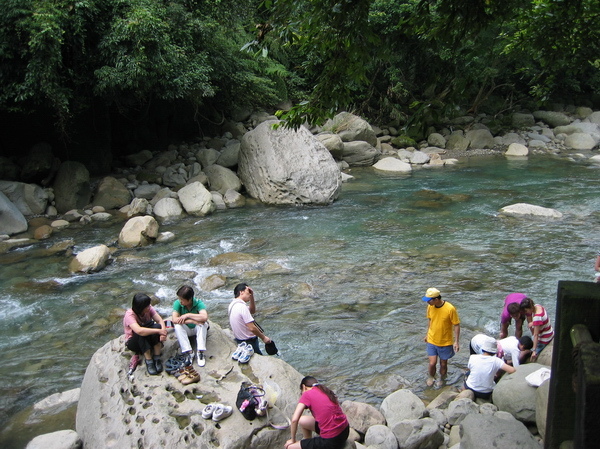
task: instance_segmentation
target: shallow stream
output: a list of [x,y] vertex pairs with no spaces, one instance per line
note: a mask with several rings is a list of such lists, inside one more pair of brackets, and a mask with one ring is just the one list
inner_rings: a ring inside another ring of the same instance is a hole
[[[420,297],[433,285],[457,308],[462,321],[461,350],[450,362],[449,383],[459,387],[468,356],[468,338],[481,331],[496,335],[504,295],[517,291],[525,292],[554,315],[558,280],[593,280],[593,264],[600,245],[600,196],[597,189],[600,167],[556,158],[536,156],[520,160],[489,157],[467,159],[455,167],[416,170],[410,175],[387,175],[370,168],[352,170],[355,179],[345,184],[339,200],[329,207],[274,207],[259,205],[219,212],[204,218],[190,218],[160,227],[177,235],[175,242],[115,253],[115,261],[100,273],[74,276],[68,273],[69,257],[47,254],[46,248],[66,238],[74,238],[76,253],[88,247],[116,242],[123,221],[64,230],[38,245],[0,255],[0,421],[5,429],[0,435],[0,447],[20,447],[40,431],[19,422],[19,417],[38,401],[51,394],[79,387],[92,352],[122,333],[121,317],[136,292],[144,292],[160,298],[159,311],[168,317],[176,289],[186,281],[194,281],[198,295],[206,302],[211,320],[227,327],[227,307],[234,284],[246,280],[256,291],[259,322],[278,345],[284,359],[303,374],[312,374],[329,385],[341,397],[376,404],[399,387],[408,387],[426,400],[435,394],[425,387],[426,359],[424,350],[425,306]],[[499,208],[519,201],[554,208],[565,214],[562,220],[500,218]],[[233,251],[254,255],[254,261],[242,266],[208,266],[213,256]],[[198,289],[204,278],[215,273],[227,276],[227,286],[209,292]]]

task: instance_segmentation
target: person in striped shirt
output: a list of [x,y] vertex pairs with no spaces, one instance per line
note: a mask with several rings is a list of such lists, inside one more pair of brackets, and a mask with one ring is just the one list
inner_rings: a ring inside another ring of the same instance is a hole
[[551,342],[554,336],[554,332],[547,313],[544,307],[539,304],[535,304],[530,298],[525,298],[521,301],[520,306],[521,310],[526,313],[528,324],[533,336],[533,346],[534,350],[530,360],[534,362],[537,358],[542,350]]

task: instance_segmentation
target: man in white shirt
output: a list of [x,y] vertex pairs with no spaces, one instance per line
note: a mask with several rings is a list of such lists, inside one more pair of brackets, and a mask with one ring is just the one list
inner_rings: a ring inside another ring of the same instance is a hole
[[234,337],[235,341],[239,344],[243,342],[250,344],[256,354],[263,354],[260,350],[258,341],[259,337],[265,344],[272,342],[270,338],[266,336],[256,323],[252,315],[256,310],[254,295],[253,291],[246,283],[240,283],[234,289],[234,299],[230,304],[228,310],[230,324]]

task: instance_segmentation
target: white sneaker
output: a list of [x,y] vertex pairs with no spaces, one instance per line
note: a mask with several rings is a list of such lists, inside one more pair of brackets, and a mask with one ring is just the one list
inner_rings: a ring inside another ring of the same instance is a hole
[[244,342],[240,342],[242,343],[239,343],[236,349],[232,355],[232,359],[234,360],[238,360],[240,356],[241,356],[245,349],[247,344]]
[[202,411],[202,418],[207,419],[211,419],[215,410],[217,404],[207,404]]
[[212,415],[212,420],[216,422],[218,422],[230,416],[231,416],[233,408],[230,406],[226,406],[221,404],[217,404],[215,409]]
[[244,350],[238,359],[238,362],[243,363],[248,363],[251,357],[254,353],[254,352],[253,348],[251,344],[247,344]]
[[204,355],[204,351],[198,351],[197,354],[197,359],[198,365],[199,367],[203,367],[205,366],[206,362]]

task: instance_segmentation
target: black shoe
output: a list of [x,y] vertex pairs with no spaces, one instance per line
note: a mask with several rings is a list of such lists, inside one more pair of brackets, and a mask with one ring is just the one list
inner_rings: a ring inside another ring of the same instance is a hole
[[150,359],[150,360],[145,359],[147,370],[147,371],[149,375],[157,375],[158,373],[154,360]]
[[163,370],[163,365],[161,359],[157,357],[158,358],[153,358],[157,373],[161,373]]

